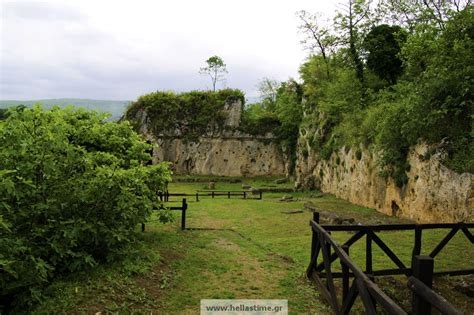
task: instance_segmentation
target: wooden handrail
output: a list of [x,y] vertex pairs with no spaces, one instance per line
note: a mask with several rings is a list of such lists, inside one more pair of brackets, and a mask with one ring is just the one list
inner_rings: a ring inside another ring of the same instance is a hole
[[[361,298],[367,314],[375,314],[375,304],[379,304],[388,314],[406,314],[406,312],[385,294],[371,279],[376,276],[404,274],[411,277],[410,284],[412,288],[423,288],[421,292],[430,291],[436,295],[430,288],[432,276],[436,274],[447,274],[458,275],[474,273],[474,269],[457,270],[434,272],[432,260],[438,254],[457,232],[465,235],[470,243],[474,242],[474,238],[469,228],[474,228],[474,223],[463,223],[407,224],[364,225],[343,226],[339,225],[319,225],[319,213],[314,212],[310,224],[312,231],[311,260],[307,270],[307,276],[320,286],[324,296],[337,314],[348,314],[358,294]],[[375,232],[386,231],[400,231],[403,230],[412,230],[416,233],[413,246],[411,268],[407,267]],[[450,229],[447,234],[434,249],[429,256],[420,256],[422,233],[423,229]],[[428,304],[419,298],[413,300],[413,311],[417,314],[418,310],[423,310],[422,314],[430,314],[424,312],[430,309],[432,305],[445,314],[459,314],[452,305],[444,303],[445,299],[438,295],[432,299],[433,303]],[[365,273],[349,258],[349,247],[365,235],[366,237],[366,254],[366,269]],[[374,243],[397,265],[398,269],[373,270],[372,263],[372,249]],[[358,232],[341,246],[331,237],[331,231],[353,231]],[[335,292],[333,279],[338,277],[343,279],[342,304],[340,308]],[[340,261],[342,272],[331,272],[331,265],[336,259]],[[323,252],[322,262],[318,263],[319,252]],[[326,284],[319,278],[323,276],[326,280]],[[349,282],[350,278],[354,278],[351,287]],[[428,265],[422,265],[423,261],[427,261]],[[419,282],[424,286],[419,286]],[[425,269],[429,269],[428,273]]]
[[412,276],[408,278],[408,287],[416,294],[422,297],[426,301],[441,312],[441,314],[458,315],[463,314],[460,312],[451,304],[443,297],[435,292],[430,288],[422,282],[413,276]]
[[[345,251],[337,244],[323,227],[313,220],[310,221],[312,229],[318,233],[319,241],[324,238],[324,242],[329,243],[339,258],[352,273],[358,282],[359,294],[361,293],[361,286],[363,285],[373,298],[390,314],[408,314],[399,306],[379,288],[376,284],[372,282],[366,274],[354,263],[352,261]],[[361,296],[365,305],[370,303],[367,296]],[[334,296],[330,304],[334,306]]]

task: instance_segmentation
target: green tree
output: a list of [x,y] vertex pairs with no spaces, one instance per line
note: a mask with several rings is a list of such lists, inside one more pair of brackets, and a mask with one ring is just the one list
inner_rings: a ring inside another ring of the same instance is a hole
[[406,35],[399,26],[390,26],[386,24],[382,24],[371,29],[364,39],[363,46],[367,53],[366,66],[382,79],[385,80],[391,84],[395,84],[397,79],[403,73],[402,62],[399,56],[401,49],[401,45],[406,39]]
[[258,86],[258,90],[260,94],[260,96],[262,100],[262,106],[267,110],[271,111],[275,110],[275,104],[277,99],[278,89],[280,85],[280,82],[268,78],[264,78],[259,82]]
[[209,75],[211,79],[213,90],[214,92],[216,89],[216,83],[225,79],[224,74],[227,73],[226,65],[221,57],[214,55],[207,59],[206,62],[207,66],[200,68],[200,73],[205,75]]
[[330,71],[329,67],[330,61],[330,56],[337,44],[337,39],[335,35],[331,34],[330,29],[326,24],[329,22],[324,21],[321,14],[312,14],[304,10],[303,10],[296,13],[301,23],[298,28],[306,37],[300,42],[312,53],[320,54],[325,64],[327,80],[330,76]]
[[347,47],[347,54],[349,58],[350,64],[355,70],[357,79],[362,82],[364,81],[364,67],[360,53],[363,36],[362,35],[372,25],[371,16],[371,0],[347,0],[343,6],[343,10],[336,15],[334,22],[335,22],[335,27],[340,31],[340,37],[339,42]]

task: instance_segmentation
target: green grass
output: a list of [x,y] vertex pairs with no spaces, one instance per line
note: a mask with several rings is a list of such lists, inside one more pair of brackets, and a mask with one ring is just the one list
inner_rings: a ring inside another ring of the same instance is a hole
[[[309,259],[311,231],[308,223],[312,216],[311,212],[288,214],[284,211],[304,209],[303,204],[311,200],[319,209],[336,213],[363,223],[399,223],[408,221],[389,217],[370,209],[354,205],[329,195],[296,192],[298,193],[269,193],[263,195],[263,200],[246,200],[236,197],[229,199],[223,196],[215,198],[204,197],[197,203],[190,197],[186,226],[192,230],[180,231],[179,211],[174,213],[177,219],[174,223],[165,225],[155,222],[148,223],[140,245],[118,262],[96,268],[92,271],[56,281],[49,287],[47,299],[36,309],[36,313],[91,313],[100,311],[124,313],[194,314],[198,313],[200,300],[205,298],[220,299],[288,299],[290,314],[331,314],[319,294],[306,279],[304,275]],[[472,267],[474,252],[462,234],[457,234],[435,260],[435,270]],[[384,232],[378,234],[401,259],[409,267],[414,236],[412,232]],[[402,277],[380,281],[387,292],[401,299],[409,299],[409,295],[397,291],[406,289],[406,279]],[[422,254],[428,254],[448,231],[432,230],[423,232]],[[186,183],[182,182],[170,183],[169,192],[194,193],[206,185],[207,177],[201,182]],[[366,240],[362,239],[351,247],[350,256],[364,270],[365,255],[364,248]],[[374,269],[395,267],[374,243]],[[240,190],[242,183],[217,182],[216,190]],[[259,179],[255,181],[248,179],[243,180],[255,187],[273,185],[274,179]],[[334,238],[341,243],[353,235],[345,232],[333,232]],[[279,202],[282,195],[293,195],[293,202]],[[457,305],[470,305],[464,300],[454,295]],[[444,286],[449,287],[448,281],[439,281]]]

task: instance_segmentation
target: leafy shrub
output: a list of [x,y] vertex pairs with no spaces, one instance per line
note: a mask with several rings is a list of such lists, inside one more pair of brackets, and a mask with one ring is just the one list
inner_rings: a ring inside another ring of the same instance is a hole
[[186,93],[177,94],[173,92],[165,92],[159,91],[140,96],[137,101],[131,104],[126,113],[125,118],[135,123],[137,131],[139,122],[137,114],[140,110],[144,110],[147,114],[151,129],[155,135],[174,136],[181,136],[184,140],[195,141],[202,135],[215,129],[222,130],[224,122],[226,118],[226,114],[223,110],[226,102],[233,102],[240,99],[242,107],[244,104],[244,95],[240,90],[225,89],[214,92],[212,91],[193,91]]
[[[150,146],[140,139],[127,122],[119,123],[103,123],[105,116],[91,111],[55,108],[44,112],[40,106],[20,111],[12,111],[0,130],[0,208],[1,212],[0,231],[0,298],[21,306],[39,298],[42,285],[55,276],[84,269],[109,259],[120,252],[121,248],[134,241],[136,224],[145,221],[153,209],[159,206],[156,191],[164,189],[171,176],[167,165],[143,166],[151,158],[147,151]],[[170,215],[163,211],[162,221],[166,221]]]

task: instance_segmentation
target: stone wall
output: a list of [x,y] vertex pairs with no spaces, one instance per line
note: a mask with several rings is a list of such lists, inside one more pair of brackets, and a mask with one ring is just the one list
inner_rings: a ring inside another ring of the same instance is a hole
[[208,131],[196,141],[184,141],[179,129],[168,131],[167,135],[162,134],[154,135],[149,128],[150,122],[146,111],[140,110],[136,113],[134,119],[138,124],[138,131],[145,135],[149,141],[159,144],[153,151],[154,163],[165,161],[171,162],[175,174],[211,175],[224,176],[286,176],[289,166],[285,155],[278,143],[271,134],[256,137],[238,131],[242,112],[242,104],[240,99],[230,99],[224,106],[222,110],[226,117],[223,129],[219,130],[213,126],[209,126]]
[[154,152],[155,162],[164,161],[168,161],[172,162],[172,168],[176,174],[214,175],[225,176],[284,176],[286,171],[286,165],[282,154],[278,146],[270,141],[261,140],[236,136],[227,138],[209,138],[201,137],[198,142],[192,142],[186,143],[177,138],[171,139],[158,139],[158,147]]
[[302,185],[315,187],[356,204],[377,209],[378,211],[388,214],[412,219],[421,222],[443,222],[474,221],[474,175],[469,173],[459,174],[443,166],[440,162],[440,155],[434,155],[426,161],[428,146],[419,144],[411,149],[408,158],[411,167],[407,174],[409,179],[407,184],[400,188],[396,186],[393,180],[380,177],[377,165],[377,156],[366,150],[342,149],[332,155],[328,161],[319,160],[315,154],[305,155],[299,155],[296,168],[297,182]]

